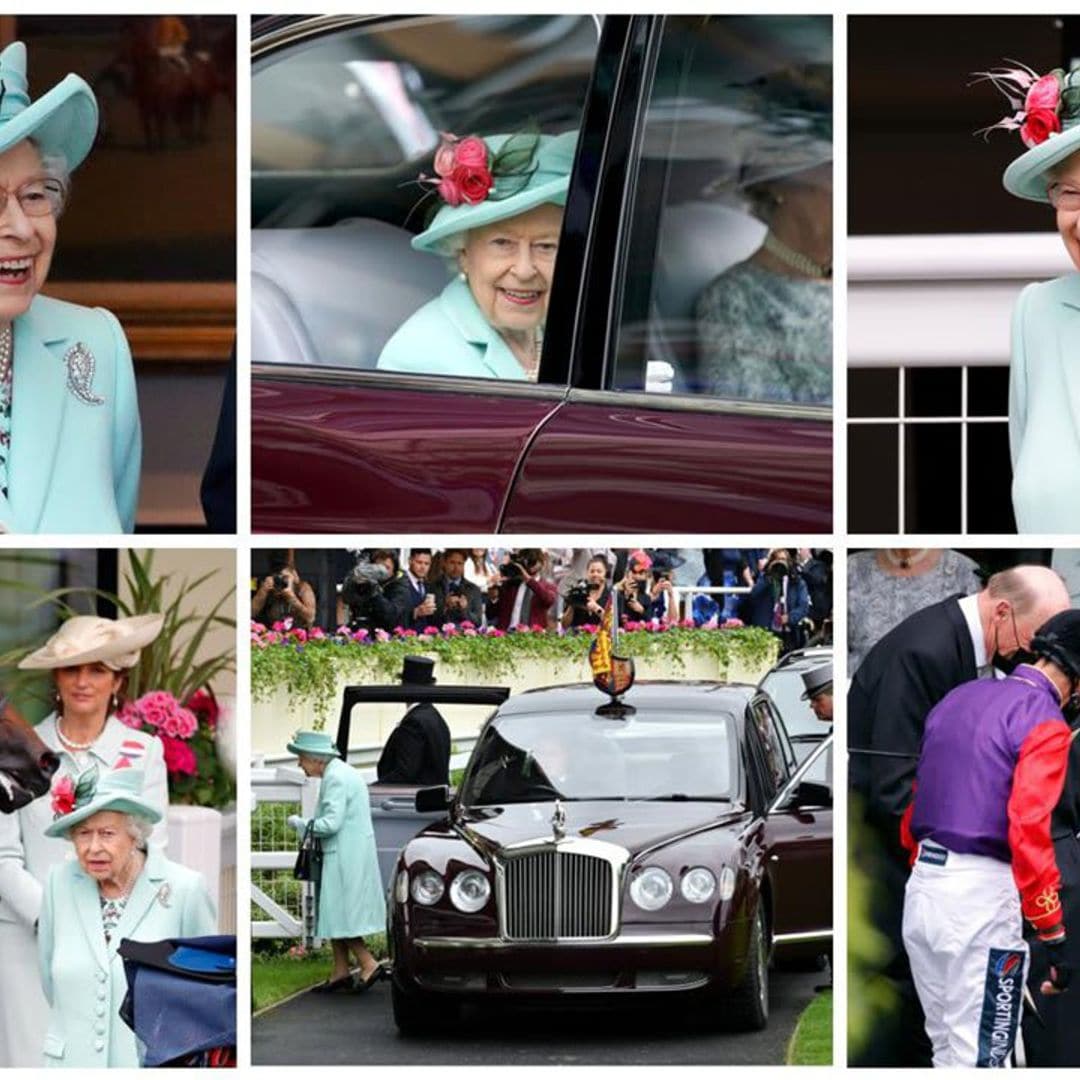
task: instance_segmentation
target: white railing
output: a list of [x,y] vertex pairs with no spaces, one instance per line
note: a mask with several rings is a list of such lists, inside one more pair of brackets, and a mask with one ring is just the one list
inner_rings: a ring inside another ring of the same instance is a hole
[[[851,368],[890,368],[898,370],[897,407],[895,414],[850,417],[848,425],[895,425],[897,444],[897,509],[899,532],[906,532],[905,453],[906,431],[914,425],[954,425],[960,429],[960,454],[961,532],[968,531],[968,428],[970,424],[1007,423],[1006,415],[969,415],[969,367],[1008,366],[1011,314],[1021,288],[1029,282],[1057,277],[1073,269],[1059,237],[1049,229],[1045,234],[920,235],[851,237],[848,242],[847,362]],[[906,378],[909,368],[959,368],[961,380],[960,409],[931,415],[909,416],[906,409]]]

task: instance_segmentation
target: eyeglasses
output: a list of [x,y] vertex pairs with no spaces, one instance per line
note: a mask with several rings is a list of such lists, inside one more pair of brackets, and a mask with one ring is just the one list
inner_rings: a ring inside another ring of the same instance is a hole
[[1050,185],[1047,192],[1050,202],[1056,210],[1063,210],[1067,212],[1073,212],[1080,211],[1080,190],[1073,185],[1056,182]]
[[53,177],[40,177],[28,181],[13,192],[0,187],[0,214],[7,208],[9,198],[14,195],[23,213],[29,217],[59,216],[65,204],[67,192],[66,186],[60,179]]

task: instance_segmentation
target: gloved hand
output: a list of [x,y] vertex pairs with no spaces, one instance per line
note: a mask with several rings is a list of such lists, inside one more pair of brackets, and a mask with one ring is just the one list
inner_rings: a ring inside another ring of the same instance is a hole
[[297,832],[301,834],[305,831],[307,824],[307,820],[299,815],[289,815],[286,821],[287,826],[291,827]]
[[1049,978],[1043,981],[1040,987],[1040,992],[1044,995],[1050,995],[1064,992],[1069,985],[1072,973],[1071,965],[1065,955],[1066,942],[1063,938],[1053,942],[1044,942],[1050,964]]

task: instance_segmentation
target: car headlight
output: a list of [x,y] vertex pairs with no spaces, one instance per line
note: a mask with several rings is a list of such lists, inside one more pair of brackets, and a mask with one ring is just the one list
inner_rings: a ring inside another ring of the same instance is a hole
[[445,893],[445,885],[440,875],[429,869],[421,872],[413,878],[411,889],[411,895],[417,903],[427,906],[431,906],[437,903]]
[[395,901],[400,904],[404,904],[408,898],[409,890],[409,878],[407,870],[402,869],[398,874],[395,881],[394,896]]
[[648,867],[633,880],[630,886],[630,896],[636,905],[646,911],[655,911],[665,906],[673,895],[674,887],[671,877],[666,871],[658,867]]
[[486,875],[477,870],[467,870],[458,874],[452,881],[449,892],[451,901],[458,910],[467,913],[477,913],[487,904],[491,891],[490,883]]
[[725,865],[721,870],[719,877],[719,898],[723,901],[730,900],[734,894],[736,882],[736,874],[734,869]]
[[717,886],[717,879],[710,870],[704,867],[693,867],[682,876],[680,890],[684,899],[691,903],[698,904],[707,903],[715,894]]

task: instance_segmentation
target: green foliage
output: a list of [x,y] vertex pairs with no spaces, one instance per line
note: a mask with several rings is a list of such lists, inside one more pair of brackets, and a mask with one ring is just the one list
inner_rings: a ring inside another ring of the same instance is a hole
[[[586,634],[559,635],[555,632],[522,632],[500,636],[426,635],[366,643],[333,636],[302,642],[287,638],[271,645],[252,639],[251,680],[253,701],[267,701],[278,688],[285,688],[290,706],[312,703],[320,729],[338,708],[337,689],[339,679],[360,683],[397,681],[405,655],[427,655],[473,674],[478,682],[492,681],[512,675],[522,660],[585,662],[593,637]],[[675,679],[684,671],[686,655],[715,657],[720,679],[735,666],[764,670],[776,661],[777,637],[765,630],[753,628],[711,630],[677,627],[661,631],[624,631],[619,634],[619,652],[644,660],[662,661]]]
[[833,995],[830,990],[818,994],[802,1014],[789,1044],[786,1063],[792,1065],[831,1065],[833,1060],[832,1041]]

